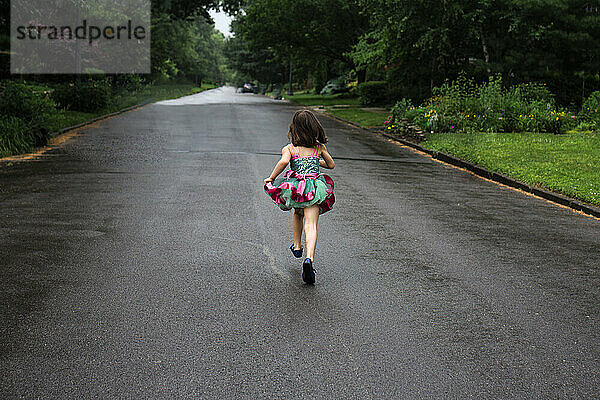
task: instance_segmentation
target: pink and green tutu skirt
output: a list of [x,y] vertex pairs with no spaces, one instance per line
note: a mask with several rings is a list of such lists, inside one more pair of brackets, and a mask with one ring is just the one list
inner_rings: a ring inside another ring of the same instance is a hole
[[285,174],[283,178],[279,178],[264,185],[264,190],[279,207],[282,211],[288,211],[293,208],[302,209],[317,204],[321,213],[331,210],[335,200],[334,191],[333,193],[334,184],[333,180],[328,175],[321,173],[298,174],[295,170],[288,170]]

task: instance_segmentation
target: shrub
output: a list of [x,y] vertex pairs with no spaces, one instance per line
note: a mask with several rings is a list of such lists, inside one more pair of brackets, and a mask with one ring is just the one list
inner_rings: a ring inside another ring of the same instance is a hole
[[511,90],[517,92],[519,97],[525,102],[541,102],[553,105],[555,104],[554,97],[548,89],[544,83],[528,82],[530,83],[523,83],[512,87]]
[[34,90],[31,86],[10,81],[5,81],[0,86],[0,115],[16,117],[23,121],[27,121],[29,131],[35,145],[40,145],[45,144],[49,133],[47,127],[48,123],[52,116],[56,111],[56,106],[53,100],[40,90]]
[[403,98],[399,101],[392,107],[391,112],[391,120],[397,120],[406,118],[408,111],[412,109],[412,104],[410,99]]
[[595,124],[585,121],[581,121],[574,129],[574,131],[581,132],[588,132],[596,130],[597,128],[595,125]]
[[20,118],[14,116],[4,115],[0,115],[0,156],[6,156],[18,154],[26,152],[37,145],[35,135],[32,135],[32,127]]
[[144,82],[141,76],[136,74],[122,74],[116,76],[114,82],[113,91],[127,90],[128,91],[136,91],[142,88],[144,84]]
[[53,93],[54,100],[62,107],[66,109],[88,112],[94,112],[105,109],[111,104],[112,94],[111,84],[105,79],[101,80],[89,80],[58,86]]
[[448,132],[510,132],[519,131],[560,133],[576,124],[575,116],[565,110],[556,108],[554,98],[544,84],[526,83],[504,89],[500,75],[490,77],[488,82],[478,85],[461,74],[456,80],[434,89],[434,96],[417,107],[410,107],[406,101],[398,102],[393,110],[394,122],[399,118],[405,118],[427,131]]
[[363,105],[378,105],[385,104],[388,100],[387,83],[384,81],[372,81],[370,82],[365,82],[358,85],[358,92],[360,103]]
[[600,91],[595,91],[589,95],[587,99],[583,102],[580,117],[582,121],[587,123],[586,127],[592,130],[596,130],[600,129]]

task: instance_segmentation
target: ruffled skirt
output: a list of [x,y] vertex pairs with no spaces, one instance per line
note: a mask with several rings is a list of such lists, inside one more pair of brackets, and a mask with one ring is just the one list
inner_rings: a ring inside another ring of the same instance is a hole
[[335,201],[334,191],[333,193],[334,184],[333,180],[328,175],[320,173],[298,174],[292,170],[288,170],[283,177],[267,183],[264,187],[265,191],[278,206],[282,210],[287,211],[296,208],[302,209],[317,204],[321,213],[330,211]]

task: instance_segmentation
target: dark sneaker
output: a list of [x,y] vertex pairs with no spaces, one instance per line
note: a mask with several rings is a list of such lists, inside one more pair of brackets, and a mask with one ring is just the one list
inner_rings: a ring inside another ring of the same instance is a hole
[[303,263],[302,280],[308,284],[314,284],[315,282],[315,272],[312,266],[312,262],[310,258],[306,258]]
[[297,249],[299,250],[294,249],[294,245],[293,245],[289,247],[295,257],[297,258],[301,258],[303,253],[303,248]]

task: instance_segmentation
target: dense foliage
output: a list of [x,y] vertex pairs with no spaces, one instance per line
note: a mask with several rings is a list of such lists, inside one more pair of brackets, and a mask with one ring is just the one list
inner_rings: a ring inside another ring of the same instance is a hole
[[56,109],[54,101],[44,92],[35,87],[10,81],[0,82],[0,154],[13,154],[44,144],[48,137],[47,123]]
[[[104,75],[97,71],[92,75],[10,75],[10,48],[9,32],[10,26],[10,0],[0,0],[0,150],[0,151],[0,155],[16,154],[27,151],[33,147],[45,144],[51,132],[101,114],[114,111],[120,107],[132,105],[141,102],[140,96],[171,91],[177,93],[182,90],[176,87],[178,82],[193,82],[198,88],[204,83],[224,83],[230,75],[224,55],[225,41],[224,35],[215,30],[208,13],[208,9],[220,7],[232,12],[239,11],[240,0],[152,0],[152,10],[151,75]],[[80,4],[93,6],[93,2],[89,0],[72,0]]]
[[109,106],[111,99],[112,91],[110,82],[106,79],[90,79],[73,83],[60,85],[55,88],[52,93],[52,97],[59,106],[65,109],[87,112],[92,112],[103,109]]
[[533,2],[518,0],[474,0],[443,1],[375,0],[295,1],[253,0],[242,5],[244,12],[237,15],[235,25],[236,41],[241,42],[246,55],[260,55],[244,66],[238,61],[244,57],[239,52],[236,66],[240,66],[245,77],[265,81],[265,68],[277,71],[275,79],[271,73],[266,80],[287,79],[286,69],[292,61],[296,81],[318,92],[326,80],[338,76],[354,80],[386,80],[389,105],[404,97],[418,103],[432,96],[434,88],[456,78],[463,71],[477,82],[486,82],[491,75],[501,74],[507,87],[527,81],[545,83],[560,105],[576,107],[593,91],[600,89],[600,19],[599,8],[584,0],[541,0]]
[[400,123],[400,120],[406,120],[426,131],[447,132],[543,132],[561,133],[576,125],[576,116],[569,111],[556,106],[555,97],[544,84],[528,83],[515,85],[505,88],[499,75],[490,78],[488,82],[481,84],[475,84],[472,79],[468,79],[462,74],[458,79],[434,89],[434,96],[419,106],[412,106],[407,98],[400,101],[392,108],[392,120],[388,123],[389,127]]
[[[33,143],[37,145],[44,143],[47,135],[46,123],[52,113],[56,111],[56,106],[54,101],[44,92],[32,86],[9,81],[5,81],[0,84],[0,115],[18,119],[23,123],[27,125],[32,132]],[[5,120],[11,126],[21,128],[22,124],[10,118]]]
[[434,87],[455,78],[461,70],[481,82],[494,73],[501,73],[509,84],[524,82],[546,82],[561,104],[580,101],[586,91],[600,86],[600,48],[597,44],[600,34],[600,18],[597,7],[589,7],[589,2],[578,0],[541,0],[533,2],[514,0],[479,1],[461,0],[452,2],[440,1],[415,2],[406,0],[361,0],[362,9],[370,16],[371,27],[354,47],[353,57],[357,62],[387,68],[387,76],[402,97],[409,97],[420,101],[430,96]]
[[[261,81],[276,79],[287,80],[291,63],[296,82],[302,82],[304,86],[314,87],[318,92],[329,79],[345,73],[356,68],[349,53],[361,33],[367,26],[367,16],[362,13],[357,0],[252,0],[243,5],[244,12],[237,15],[232,25],[235,44],[231,49],[230,56],[235,60],[234,64],[249,78]],[[251,65],[241,65],[246,57]]]
[[213,25],[207,22],[204,17],[199,16],[185,19],[176,19],[168,14],[153,15],[152,30],[152,47],[151,58],[152,74],[154,79],[164,80],[185,78],[194,80],[215,82],[224,80],[226,73],[225,59],[223,54],[225,39],[222,33],[215,31]]
[[582,122],[582,128],[585,129],[596,130],[600,130],[600,90],[595,92],[591,93],[589,97],[584,101],[582,107],[579,117]]
[[360,103],[363,105],[377,105],[386,104],[388,101],[388,86],[387,82],[383,81],[371,81],[359,84],[357,89],[359,97]]

